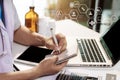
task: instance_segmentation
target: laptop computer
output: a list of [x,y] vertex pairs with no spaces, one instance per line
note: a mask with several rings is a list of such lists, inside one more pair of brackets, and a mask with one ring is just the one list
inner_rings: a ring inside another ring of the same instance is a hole
[[78,55],[75,60],[75,57],[74,60],[69,61],[68,66],[87,66],[102,67],[111,67],[115,65],[120,59],[120,37],[119,39],[120,31],[120,19],[110,27],[101,37],[97,38],[80,38],[76,39],[77,44],[78,48]]

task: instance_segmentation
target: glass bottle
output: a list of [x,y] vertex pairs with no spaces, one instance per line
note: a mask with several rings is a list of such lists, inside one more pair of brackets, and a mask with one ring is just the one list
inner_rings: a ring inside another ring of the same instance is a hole
[[39,16],[34,10],[35,7],[34,6],[30,6],[29,9],[30,9],[25,15],[25,26],[31,30],[33,32],[38,32],[38,22]]

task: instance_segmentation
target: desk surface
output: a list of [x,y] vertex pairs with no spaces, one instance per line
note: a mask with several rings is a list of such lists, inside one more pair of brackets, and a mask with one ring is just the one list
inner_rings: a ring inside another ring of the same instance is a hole
[[[68,40],[68,37],[75,37],[73,38],[82,37],[92,37],[92,36],[96,37],[100,37],[100,34],[82,25],[76,23],[70,20],[65,20],[61,21],[57,21],[56,24],[56,33],[61,33],[65,35]],[[103,79],[101,80],[105,80],[106,74],[115,74],[117,75],[117,79],[115,80],[120,80],[120,60],[114,67],[110,68],[94,68],[78,67],[65,67],[65,70],[72,72],[78,73],[80,74],[84,74],[94,76],[99,76]],[[13,46],[13,55],[15,56],[19,53],[23,52],[23,51],[28,47],[24,46],[14,43]],[[16,63],[17,67],[21,69],[22,70],[24,70],[33,67],[31,66],[22,64]],[[36,80],[55,80],[55,78],[57,75],[58,74],[54,75],[43,77],[39,79]],[[68,45],[70,44],[69,42]]]

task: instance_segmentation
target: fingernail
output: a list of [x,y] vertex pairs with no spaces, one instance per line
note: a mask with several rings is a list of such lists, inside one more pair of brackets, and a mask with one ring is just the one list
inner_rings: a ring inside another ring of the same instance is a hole
[[58,47],[57,46],[55,50],[60,51],[61,50],[61,46]]

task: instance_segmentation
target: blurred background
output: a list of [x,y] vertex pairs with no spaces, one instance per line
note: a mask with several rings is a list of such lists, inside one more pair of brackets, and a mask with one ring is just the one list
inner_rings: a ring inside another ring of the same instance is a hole
[[18,0],[13,0],[17,10],[21,23],[24,25],[25,14],[29,11],[29,6],[34,5],[35,7],[35,11],[39,14],[39,18],[46,17],[48,17],[57,20],[57,21],[66,19],[70,19],[89,28],[94,30],[99,33],[102,33],[107,29],[115,22],[116,22],[120,14],[120,8],[119,3],[120,5],[120,0]]

